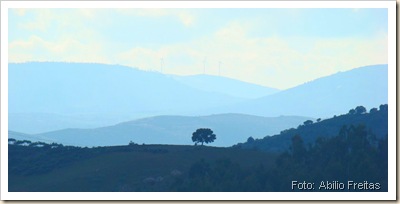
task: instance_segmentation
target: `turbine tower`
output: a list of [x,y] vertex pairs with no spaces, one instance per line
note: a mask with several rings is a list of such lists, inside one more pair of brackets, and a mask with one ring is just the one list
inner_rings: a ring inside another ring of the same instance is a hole
[[203,61],[203,74],[205,74],[206,60],[206,56]]
[[160,60],[160,65],[161,73],[163,73],[163,71],[164,61],[162,57]]
[[219,62],[219,76],[221,76],[221,66],[222,62],[220,60]]

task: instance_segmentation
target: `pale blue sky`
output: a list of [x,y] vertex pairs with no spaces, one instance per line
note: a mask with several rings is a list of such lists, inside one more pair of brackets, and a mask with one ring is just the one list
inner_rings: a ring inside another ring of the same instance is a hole
[[320,77],[366,65],[387,63],[388,31],[387,9],[347,9],[9,9],[9,62],[44,61],[92,62],[125,65],[145,70],[153,70],[160,71],[160,58],[164,60],[164,73],[183,75],[203,74],[204,59],[206,59],[206,74],[218,75],[219,62],[221,61],[221,75],[276,88],[286,89]]

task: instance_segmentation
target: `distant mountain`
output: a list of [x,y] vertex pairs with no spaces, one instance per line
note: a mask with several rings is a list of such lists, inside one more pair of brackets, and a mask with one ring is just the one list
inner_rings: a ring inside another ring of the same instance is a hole
[[266,96],[275,93],[279,91],[278,89],[266,87],[237,80],[229,78],[217,76],[205,75],[193,75],[191,76],[171,76],[176,80],[190,87],[209,92],[214,92],[241,98],[254,99]]
[[320,118],[324,118],[343,113],[359,105],[363,105],[367,108],[377,107],[381,104],[388,104],[388,65],[374,65],[354,69],[344,72],[340,72],[336,74],[320,78],[310,82],[267,96],[251,101],[242,102],[242,104],[229,106],[215,111],[240,113],[264,116],[293,115],[299,115]]
[[[192,133],[199,128],[211,128],[217,136],[216,141],[210,145],[215,146],[230,146],[246,139],[251,136],[255,138],[258,138],[267,134],[275,134],[284,129],[296,126],[311,118],[292,116],[286,116],[270,118],[238,114],[224,114],[216,115],[195,117],[181,116],[160,116],[135,120],[118,124],[113,126],[91,129],[67,129],[32,135],[23,134],[25,138],[29,137],[31,141],[50,141],[67,145],[82,146],[102,146],[125,145],[131,141],[140,144],[194,144],[191,140]],[[8,137],[12,139],[12,134]],[[14,138],[18,140],[24,138]],[[38,139],[32,139],[33,136]],[[13,132],[14,136],[17,133]]]
[[348,129],[351,125],[355,126],[364,125],[369,135],[374,135],[378,138],[388,137],[388,105],[381,105],[379,111],[360,114],[345,114],[310,124],[284,130],[280,134],[265,136],[264,138],[237,144],[234,146],[249,149],[257,149],[270,152],[280,152],[288,150],[293,136],[298,135],[303,139],[306,147],[313,144],[318,137],[330,137],[337,136],[343,126],[347,126]]
[[28,134],[12,131],[8,131],[8,138],[12,138],[18,140],[26,140],[34,142],[40,142],[51,143],[55,143],[56,141],[50,139],[44,138],[43,138],[39,136]]
[[[245,94],[241,91],[236,94],[231,90],[225,92],[220,88],[216,88],[213,92],[212,87],[202,86],[190,86],[186,84],[198,84],[199,78],[195,77],[195,82],[191,83],[184,77],[175,77],[155,72],[144,71],[126,66],[83,63],[33,62],[29,63],[9,64],[8,70],[9,78],[9,126],[11,130],[20,131],[28,133],[37,133],[71,127],[84,128],[91,128],[114,124],[124,121],[159,115],[184,115],[201,114],[203,110],[229,105],[244,101],[244,98],[236,97]],[[212,77],[212,79],[204,79],[213,83],[222,85],[226,82],[238,90],[246,90],[250,93],[260,93],[264,89],[259,86],[220,77]],[[265,96],[271,89],[265,88]]]
[[202,91],[183,85],[169,76],[154,72],[143,71],[133,68],[116,65],[93,64],[83,63],[24,63],[22,64],[9,64],[9,113],[30,113],[34,112],[66,114],[90,114],[94,113],[113,114],[160,114],[182,112],[234,103],[242,100],[226,95]]
[[[277,90],[221,77],[201,75],[184,77],[167,75],[155,72],[144,71],[124,66],[82,63],[23,63],[21,64],[9,64],[9,129],[14,131],[34,134],[68,128],[97,128],[137,119],[162,115],[205,115],[235,113],[272,117],[288,115],[306,116],[316,118],[324,118],[343,113],[354,107],[362,104],[367,108],[375,107],[388,102],[388,65],[376,65],[358,68],[318,79],[293,88],[277,92]],[[255,99],[250,99],[261,95],[265,90],[265,96]]]
[[94,128],[106,126],[118,123],[118,122],[125,121],[130,115],[122,116],[113,115],[83,114],[79,114],[67,115],[48,113],[9,113],[8,122],[9,120],[9,130],[12,130],[31,134],[35,134],[52,131],[68,128]]

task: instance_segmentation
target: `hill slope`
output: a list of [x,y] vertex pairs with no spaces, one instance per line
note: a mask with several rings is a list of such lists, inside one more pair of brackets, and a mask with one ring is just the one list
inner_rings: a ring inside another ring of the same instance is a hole
[[331,118],[315,123],[307,125],[302,125],[297,128],[293,128],[282,131],[280,134],[265,137],[254,141],[236,144],[235,147],[248,148],[254,148],[265,151],[274,152],[280,152],[288,150],[293,136],[298,135],[301,137],[306,145],[314,143],[318,137],[329,137],[336,136],[345,124],[347,127],[360,125],[364,125],[369,132],[379,138],[383,138],[388,136],[388,112],[387,105],[382,105],[379,111],[362,114],[346,114]]
[[[9,64],[9,110],[10,116],[9,121],[11,130],[29,133],[37,133],[71,127],[84,128],[91,128],[114,124],[124,121],[159,115],[176,115],[197,114],[208,108],[216,108],[246,100],[239,97],[230,91],[234,96],[222,93],[220,89],[215,91],[210,87],[194,88],[183,83],[170,76],[155,72],[151,72],[123,66],[85,63],[47,63],[31,62],[33,63]],[[235,85],[235,88],[253,93],[252,88],[260,93],[260,86],[213,76],[213,83],[223,84],[227,81]]]
[[[311,118],[292,116],[286,116],[270,118],[238,114],[223,114],[217,115],[195,117],[183,116],[160,116],[135,120],[118,124],[113,126],[91,129],[66,129],[28,136],[38,138],[33,141],[51,141],[67,145],[82,146],[86,146],[90,147],[95,146],[127,145],[130,141],[141,144],[194,144],[191,140],[192,133],[199,128],[211,128],[217,136],[213,146],[230,146],[246,139],[251,136],[257,138],[266,134],[275,134],[284,129],[296,126]],[[8,137],[12,139],[12,134]]]
[[39,112],[64,114],[109,113],[131,113],[152,112],[185,111],[222,105],[228,103],[233,103],[241,100],[236,98],[224,95],[197,90],[186,86],[165,75],[153,72],[149,72],[123,66],[113,65],[74,63],[27,63],[23,64],[9,64],[9,112]]
[[183,179],[188,176],[191,167],[196,161],[203,160],[209,162],[227,160],[240,164],[245,169],[250,169],[254,166],[261,164],[267,167],[274,166],[275,155],[256,151],[225,148],[190,146],[162,145],[138,145],[114,147],[88,148],[70,148],[66,147],[50,148],[43,148],[9,145],[9,192],[57,192],[61,191],[68,192],[100,192],[137,191],[171,191],[171,185],[178,179]]
[[313,81],[264,97],[237,105],[234,105],[225,109],[221,109],[222,112],[229,112],[234,111],[238,113],[253,114],[264,116],[291,115],[299,115],[320,118],[324,118],[329,117],[347,112],[348,110],[361,104],[368,108],[377,107],[381,104],[388,104],[388,69],[387,65],[375,65],[363,67],[317,79]]
[[176,80],[190,87],[205,91],[212,92],[220,93],[241,98],[254,99],[266,96],[275,93],[279,91],[278,89],[266,87],[254,84],[244,82],[229,78],[216,76],[206,75],[193,75],[191,76],[171,76]]

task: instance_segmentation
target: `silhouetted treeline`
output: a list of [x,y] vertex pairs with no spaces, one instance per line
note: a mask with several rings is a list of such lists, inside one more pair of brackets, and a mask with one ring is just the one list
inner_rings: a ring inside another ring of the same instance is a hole
[[352,125],[356,126],[361,124],[366,126],[368,132],[375,134],[379,138],[383,138],[387,136],[388,132],[388,104],[380,105],[379,110],[377,108],[373,108],[368,112],[364,106],[357,106],[356,108],[352,109],[346,114],[345,114],[322,120],[320,118],[315,121],[307,120],[296,128],[292,128],[281,131],[280,134],[272,136],[267,136],[261,139],[254,139],[252,138],[246,142],[235,145],[233,147],[249,149],[254,149],[271,152],[278,152],[280,153],[286,151],[290,146],[292,137],[296,135],[301,135],[306,146],[313,145],[317,138],[322,137],[332,137],[336,135],[344,125],[348,126]]
[[[319,137],[311,148],[307,148],[299,135],[293,136],[290,150],[282,154],[277,160],[277,167],[270,173],[275,175],[274,180],[270,181],[274,184],[276,191],[288,191],[292,190],[291,181],[315,183],[315,191],[362,191],[366,190],[377,191],[387,191],[388,159],[387,147],[388,143],[387,136],[378,140],[374,134],[369,134],[364,125],[358,126],[343,126],[338,135],[331,138]],[[366,182],[370,185],[380,185],[366,189],[352,188],[355,186],[347,186],[350,181],[354,183],[361,183]],[[329,189],[327,185],[329,183],[344,184],[343,189],[339,189],[336,184],[336,189]]]
[[[251,169],[243,169],[240,165],[229,160],[219,160],[215,162],[209,162],[201,160],[193,164],[186,179],[177,179],[171,188],[176,191],[206,191],[210,192],[237,191],[255,191],[259,192],[268,191],[359,191],[387,191],[388,160],[387,145],[387,137],[379,139],[369,133],[363,125],[359,126],[343,126],[338,135],[330,138],[322,137],[318,138],[314,146],[307,147],[299,135],[294,136],[291,141],[290,150],[281,154],[276,161],[276,165],[269,168],[255,164]],[[292,184],[295,180],[298,184],[304,182],[313,184],[313,189],[299,189],[296,184],[293,189]],[[363,185],[356,186],[359,182]]]
[[[160,145],[141,145],[131,142],[125,146],[120,146],[85,148],[42,143],[9,139],[8,146],[9,190],[14,191],[163,191],[169,192],[173,191],[184,192],[190,191],[223,192],[243,192],[250,191],[259,192],[298,191],[387,191],[388,173],[388,146],[387,105],[381,105],[379,109],[373,108],[368,113],[362,106],[358,106],[347,114],[324,120],[306,121],[296,129],[283,130],[280,135],[259,140],[250,137],[246,143],[236,145],[234,148],[221,148],[200,146]],[[302,182],[313,185],[311,189],[303,189]],[[81,166],[86,166],[86,170],[82,170]],[[270,149],[275,144],[277,149]],[[67,173],[63,172],[64,169],[68,169]],[[121,168],[112,168],[117,165]]]
[[9,140],[8,151],[9,163],[8,161],[9,174],[25,176],[41,174],[47,173],[55,169],[65,167],[74,162],[80,161],[105,154],[116,152],[130,152],[134,151],[156,153],[165,153],[167,150],[159,148],[146,148],[146,145],[139,145],[132,142],[126,146],[95,147],[91,148],[84,147],[66,146],[55,143],[49,144],[42,142],[33,142],[26,140],[16,140],[11,138]]

